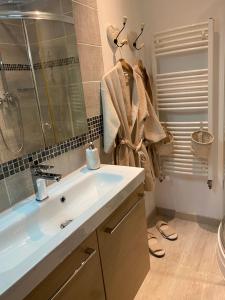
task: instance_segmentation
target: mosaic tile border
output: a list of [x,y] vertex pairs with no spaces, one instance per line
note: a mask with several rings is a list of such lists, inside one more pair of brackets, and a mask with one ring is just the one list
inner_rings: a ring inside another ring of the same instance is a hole
[[100,116],[95,116],[87,119],[88,125],[88,133],[77,136],[58,144],[54,145],[48,147],[16,159],[7,162],[0,165],[0,180],[1,180],[29,168],[32,164],[36,163],[40,164],[48,160],[63,154],[64,153],[77,148],[90,142],[98,139],[103,133],[103,115],[98,115]]
[[30,65],[28,64],[4,64],[6,63],[0,65],[0,70],[9,71],[30,71],[31,69]]
[[40,63],[36,63],[34,64],[34,68],[35,70],[42,69],[51,68],[61,66],[69,65],[79,63],[79,59],[74,57],[68,57],[70,58],[65,58],[54,60],[44,62]]
[[[54,67],[70,65],[79,63],[79,59],[75,57],[67,57],[69,58],[64,58],[53,60],[48,61],[40,63],[35,63],[33,67],[34,67],[35,70],[50,68],[54,68]],[[28,64],[1,64],[0,66],[0,70],[9,71],[29,71],[31,70],[31,66]]]

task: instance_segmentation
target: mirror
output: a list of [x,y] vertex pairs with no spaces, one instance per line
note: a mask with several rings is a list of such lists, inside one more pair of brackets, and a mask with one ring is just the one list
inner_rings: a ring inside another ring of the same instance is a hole
[[[21,1],[16,1],[16,5],[7,5],[7,10],[18,10],[26,13],[29,18],[0,20],[0,159],[2,163],[38,150],[44,147],[62,142],[70,138],[87,132],[88,130],[79,60],[72,14],[72,2],[64,1],[52,1]],[[34,12],[38,10],[42,18],[38,20]],[[5,5],[0,5],[0,10],[5,9]]]

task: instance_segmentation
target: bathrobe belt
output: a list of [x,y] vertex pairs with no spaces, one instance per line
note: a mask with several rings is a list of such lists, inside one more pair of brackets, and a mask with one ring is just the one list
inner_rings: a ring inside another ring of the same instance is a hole
[[127,139],[121,139],[120,141],[120,145],[125,145],[136,153],[137,153],[138,157],[139,166],[141,166],[141,163],[145,162],[147,159],[146,155],[142,150],[142,146],[144,146],[143,143],[143,139],[141,139],[139,143],[137,144],[139,145],[135,145],[132,143]]

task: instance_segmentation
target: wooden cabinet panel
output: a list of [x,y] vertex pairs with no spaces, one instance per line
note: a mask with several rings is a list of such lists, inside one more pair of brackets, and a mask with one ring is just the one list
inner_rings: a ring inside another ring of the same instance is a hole
[[97,231],[101,261],[105,286],[106,296],[107,300],[132,300],[136,294],[149,270],[149,254],[147,242],[147,230],[145,213],[144,200],[142,195],[143,191],[143,187],[139,187],[132,195],[101,225]]
[[[149,255],[147,241],[147,231],[143,194],[143,186],[139,186],[124,202],[97,230],[97,236],[95,232],[89,237],[74,251],[44,280],[24,299],[26,300],[106,300],[132,300],[135,296],[149,270]],[[102,273],[104,278],[104,286],[103,284]]]
[[105,300],[104,288],[103,284],[102,275],[97,242],[96,233],[94,233],[84,242],[70,255],[41,283],[26,297],[26,300],[45,300],[49,299],[56,300]]

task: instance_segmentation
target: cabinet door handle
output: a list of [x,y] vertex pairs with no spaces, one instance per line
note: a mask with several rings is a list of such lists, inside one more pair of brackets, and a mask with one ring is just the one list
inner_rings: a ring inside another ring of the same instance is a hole
[[81,262],[80,265],[68,279],[60,288],[57,292],[50,300],[54,300],[66,286],[70,283],[83,268],[92,258],[96,254],[96,250],[91,248],[87,248],[85,251],[86,254],[88,254],[88,257]]
[[135,209],[138,206],[142,199],[142,196],[141,199],[138,200],[131,208],[122,218],[113,228],[107,227],[105,230],[105,232],[109,234],[113,234],[120,226],[127,218]]

